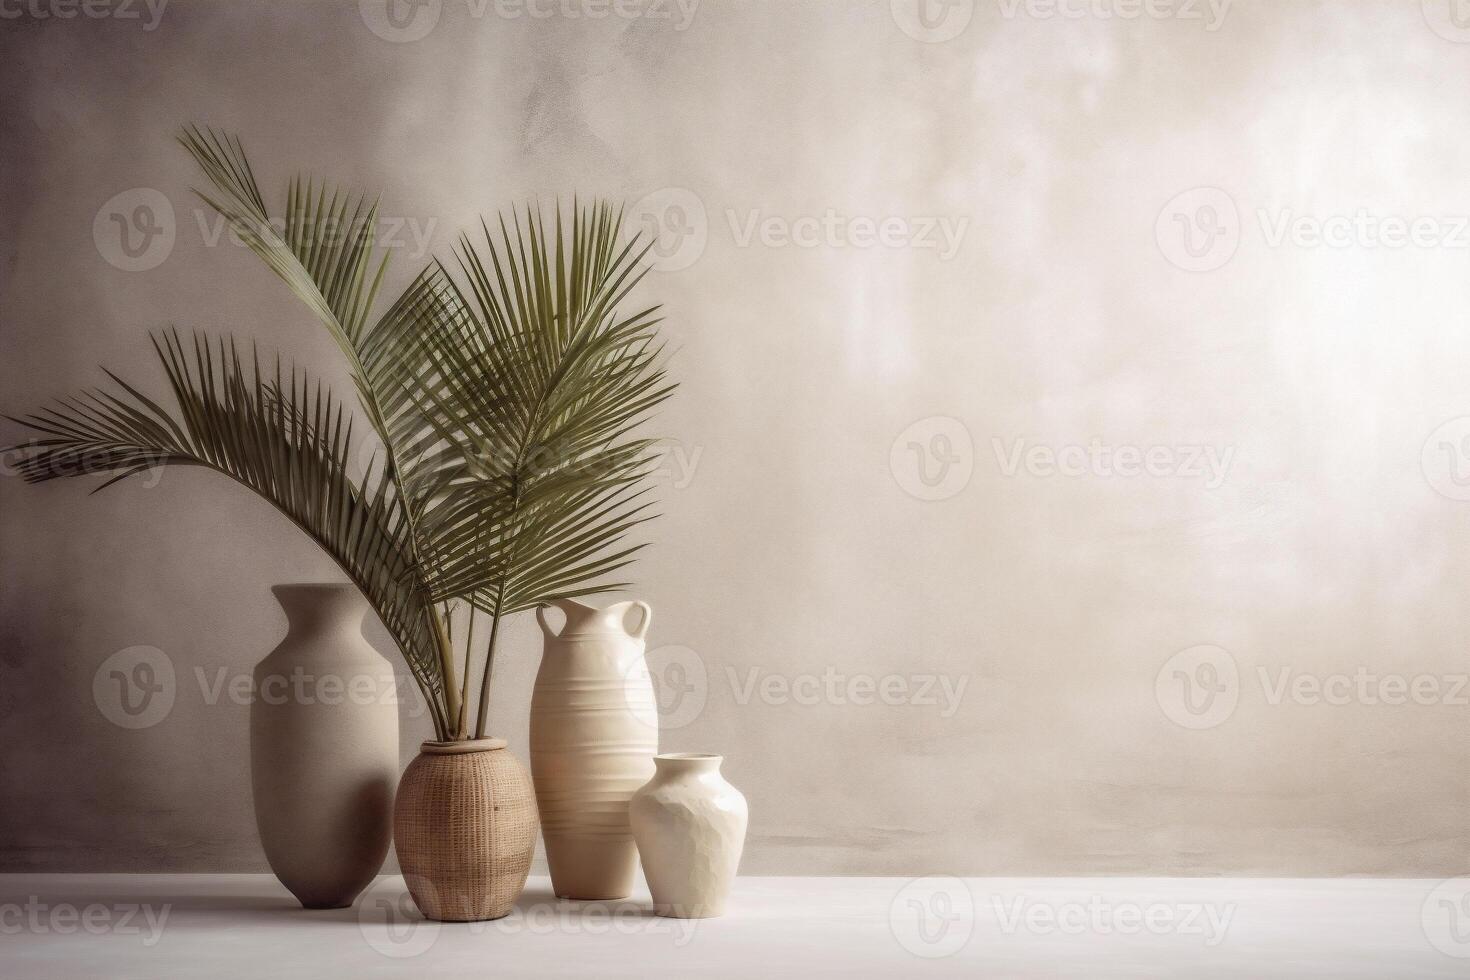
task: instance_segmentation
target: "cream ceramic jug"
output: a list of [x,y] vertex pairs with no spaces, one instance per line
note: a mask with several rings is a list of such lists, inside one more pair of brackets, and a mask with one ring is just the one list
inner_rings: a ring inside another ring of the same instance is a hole
[[[545,638],[544,653],[534,686],[530,715],[531,766],[553,888],[557,897],[590,900],[618,899],[631,895],[638,860],[629,822],[628,804],[633,794],[652,776],[658,747],[658,715],[652,683],[644,657],[645,638],[651,619],[651,608],[642,601],[620,602],[601,609],[568,598],[550,604],[563,612],[566,621],[558,633],[547,620],[545,607],[536,610]],[[641,613],[635,629],[625,622],[635,608]]]

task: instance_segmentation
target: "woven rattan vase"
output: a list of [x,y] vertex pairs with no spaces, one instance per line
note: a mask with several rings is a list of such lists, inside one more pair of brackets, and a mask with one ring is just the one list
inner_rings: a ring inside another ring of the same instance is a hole
[[394,840],[402,873],[413,899],[427,918],[444,921],[475,921],[501,918],[510,912],[528,877],[539,826],[533,786],[527,771],[498,738],[454,742],[426,742],[401,778],[395,803]]

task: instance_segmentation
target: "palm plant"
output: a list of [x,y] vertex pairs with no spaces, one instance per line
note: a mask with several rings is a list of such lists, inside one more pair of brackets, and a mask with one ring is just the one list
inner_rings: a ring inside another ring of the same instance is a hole
[[[196,465],[228,475],[270,502],[329,553],[369,600],[399,648],[427,704],[440,741],[484,736],[497,640],[504,617],[556,599],[622,588],[617,576],[643,547],[627,536],[651,515],[647,481],[654,440],[634,434],[673,389],[662,367],[658,307],[619,310],[644,274],[647,245],[622,233],[621,212],[604,203],[557,208],[550,228],[538,208],[482,225],[480,241],[461,236],[450,267],[432,260],[379,316],[373,316],[388,260],[376,247],[377,204],[306,178],[290,181],[284,215],[272,219],[238,138],[191,126],[179,138],[212,185],[197,193],[308,307],[341,348],[376,448],[362,476],[353,474],[357,435],[353,412],[306,372],[241,351],[236,339],[165,331],[152,337],[176,407],[171,411],[111,373],[115,389],[86,391],[19,419],[39,436],[19,446],[21,474],[31,483],[69,475],[112,474],[100,488],[161,464]],[[477,663],[475,611],[489,616],[489,631]]]

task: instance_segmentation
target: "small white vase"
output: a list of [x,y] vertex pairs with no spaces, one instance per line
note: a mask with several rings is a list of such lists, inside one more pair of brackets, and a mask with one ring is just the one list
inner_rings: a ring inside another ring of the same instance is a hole
[[719,770],[722,756],[705,754],[666,754],[655,756],[656,775],[635,794],[629,808],[632,827],[657,915],[685,918],[703,918],[721,915],[740,861],[748,820],[748,805],[742,794],[723,778]]
[[[557,897],[587,900],[620,899],[632,893],[638,860],[628,818],[629,799],[653,773],[653,758],[658,748],[658,716],[652,681],[642,655],[651,614],[646,602],[622,602],[600,609],[569,599],[551,603],[565,613],[565,625],[556,633],[539,607],[536,615],[545,635],[545,649],[531,698],[529,742],[532,772],[553,889]],[[643,613],[637,628],[629,631],[624,620],[635,606]]]

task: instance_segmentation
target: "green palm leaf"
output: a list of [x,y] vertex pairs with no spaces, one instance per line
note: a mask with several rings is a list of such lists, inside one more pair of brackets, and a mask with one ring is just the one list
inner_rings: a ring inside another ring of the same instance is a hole
[[658,307],[619,310],[643,276],[646,245],[623,233],[621,212],[604,203],[556,210],[551,228],[538,210],[501,219],[495,231],[482,222],[483,243],[460,240],[453,273],[434,260],[378,318],[373,312],[387,263],[374,244],[378,205],[305,177],[290,182],[283,215],[273,219],[238,138],[192,126],[179,136],[212,185],[198,194],[310,309],[342,351],[383,459],[359,485],[350,477],[351,415],[318,382],[242,360],[233,342],[195,340],[189,351],[172,331],[154,340],[177,405],[171,413],[117,378],[118,392],[90,391],[23,419],[43,436],[27,447],[20,471],[31,481],[96,473],[118,480],[163,462],[207,466],[246,485],[276,506],[333,556],[373,604],[398,643],[427,700],[439,738],[468,738],[474,615],[468,617],[462,675],[458,675],[451,626],[456,606],[491,615],[474,730],[483,735],[499,620],[544,602],[624,587],[621,575],[644,545],[629,536],[653,515],[647,479],[655,443],[639,431],[675,387],[663,373]]
[[113,474],[100,488],[157,465],[198,465],[226,475],[265,498],[330,554],[369,600],[405,656],[412,673],[441,725],[443,679],[422,591],[417,587],[404,512],[377,466],[360,486],[348,476],[353,447],[352,424],[347,412],[320,383],[295,370],[283,374],[279,360],[272,375],[263,371],[257,359],[243,360],[233,339],[212,341],[196,334],[188,348],[172,329],[153,338],[177,407],[172,414],[114,375],[119,392],[90,391],[18,420],[41,433],[43,438],[11,448],[23,452],[19,470],[28,482],[92,474]]
[[[411,369],[397,378],[433,431],[436,496],[420,527],[431,561],[426,572],[436,600],[466,599],[492,616],[492,638],[501,617],[548,601],[623,587],[613,576],[629,564],[642,544],[626,542],[631,531],[652,516],[644,482],[651,460],[652,442],[633,434],[675,387],[666,380],[656,336],[657,308],[622,315],[617,308],[645,272],[639,263],[646,249],[621,234],[621,214],[602,204],[574,208],[568,229],[559,207],[551,231],[536,211],[499,221],[498,234],[485,225],[482,245],[463,237],[457,252],[459,278],[435,268],[422,279],[427,296],[418,316],[408,316],[393,329],[394,342],[412,350],[396,362]],[[493,646],[486,656],[484,689],[491,668]]]
[[[403,470],[412,464],[415,448],[425,444],[417,435],[426,427],[416,418],[396,379],[397,366],[391,356],[377,358],[371,370],[363,359],[369,348],[370,316],[389,258],[376,256],[377,204],[367,205],[365,196],[342,193],[312,179],[297,177],[290,182],[285,213],[279,220],[271,217],[239,138],[212,130],[188,126],[178,137],[213,185],[213,190],[195,192],[228,221],[237,235],[284,281],[325,326],[346,359],[364,411],[385,452],[385,478],[404,511],[415,574],[423,557],[417,527],[423,495],[409,492]],[[444,624],[435,615],[429,624],[438,644],[441,674],[448,676],[455,668]],[[416,304],[422,287],[416,282],[387,315],[401,315],[402,303]],[[445,689],[449,717],[459,714],[458,692],[452,683]]]

